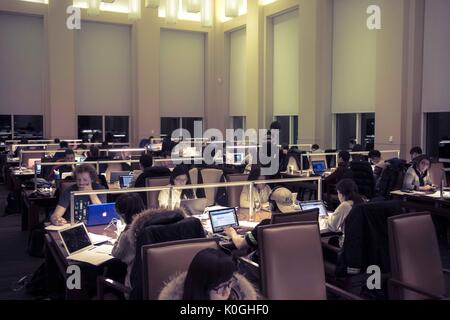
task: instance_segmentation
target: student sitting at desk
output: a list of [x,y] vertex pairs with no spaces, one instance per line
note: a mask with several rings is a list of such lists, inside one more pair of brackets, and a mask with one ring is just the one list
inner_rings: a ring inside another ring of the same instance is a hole
[[[70,196],[72,191],[89,191],[103,189],[101,185],[97,183],[97,174],[94,167],[88,164],[82,164],[75,169],[74,173],[76,184],[69,187],[60,195],[58,204],[50,218],[51,223],[55,225],[65,225],[70,219]],[[98,204],[106,202],[106,195],[96,195],[92,194],[90,195],[78,196],[74,198],[75,206],[74,210],[75,216],[75,221],[82,221],[86,219],[87,206],[90,204]]]
[[[65,165],[60,165],[54,166],[51,174],[50,175],[50,180],[54,180],[55,176],[55,171],[59,171],[59,177],[62,177],[63,172],[64,173],[69,173],[74,171],[75,167],[76,166],[72,165],[64,164]],[[66,149],[64,153],[64,158],[60,160],[56,161],[59,162],[75,162],[75,154],[73,150],[71,149]]]
[[[257,184],[253,187],[252,194],[254,207],[259,209],[260,207],[265,208],[263,207],[268,207],[269,203],[269,196],[271,192],[270,187],[266,184]],[[251,203],[250,198],[250,186],[244,186],[241,193],[240,198],[240,208],[249,208]],[[265,179],[265,176],[261,176],[261,170],[259,166],[253,166],[253,167],[248,177],[248,181],[263,180]]]
[[257,294],[255,289],[249,281],[243,276],[237,273],[237,267],[231,256],[220,250],[209,248],[200,251],[195,255],[187,271],[175,276],[163,289],[159,296],[158,300],[257,300]]
[[414,159],[423,154],[423,152],[421,148],[422,147],[416,146],[412,148],[411,149],[410,151],[411,163],[415,160]]
[[373,172],[375,179],[376,183],[377,182],[381,176],[382,172],[386,166],[386,164],[384,160],[381,155],[380,151],[376,150],[371,150],[368,155],[370,160],[373,164],[374,165]]
[[[187,184],[191,184],[188,170],[185,165],[179,165],[174,168],[171,174],[170,179],[170,185],[177,186],[182,186]],[[171,201],[173,208],[178,208],[182,199],[194,199],[196,198],[195,194],[192,189],[175,190],[175,188],[172,192],[172,201]],[[170,190],[166,189],[160,191],[158,199],[159,204],[160,208],[170,208],[169,197]]]
[[347,172],[349,169],[350,152],[343,150],[338,153],[338,166],[334,172],[324,179],[324,184],[328,185],[331,184],[337,184],[343,177]]
[[355,204],[359,204],[364,202],[362,198],[358,192],[358,188],[355,182],[351,179],[343,179],[336,185],[339,200],[340,204],[332,214],[328,216],[327,223],[328,229],[333,232],[342,232],[343,234],[339,239],[339,245],[341,248],[343,243],[344,237],[344,230],[345,220],[352,208]]
[[123,261],[123,263],[127,264],[127,274],[125,278],[125,285],[131,288],[130,277],[135,256],[135,252],[133,244],[135,235],[130,231],[130,227],[136,216],[145,210],[144,204],[140,196],[135,193],[126,193],[118,197],[115,205],[117,213],[120,215],[122,223],[126,224],[125,229],[120,234],[118,239],[114,245],[111,255]]
[[408,169],[405,175],[403,182],[403,189],[407,190],[411,190],[426,191],[433,189],[431,179],[428,170],[431,166],[431,162],[429,158],[425,155],[421,155],[415,158],[414,158],[412,166]]
[[[258,261],[258,256],[257,252],[258,248],[258,229],[260,226],[267,225],[271,223],[271,219],[265,219],[260,222],[250,233],[248,233],[243,237],[238,234],[235,229],[230,227],[225,229],[224,231],[227,236],[230,237],[233,243],[237,249],[242,249],[249,248],[256,251],[252,258],[253,260]],[[276,187],[271,193],[269,197],[270,208],[273,213],[283,213],[296,212],[301,210],[292,200],[293,196],[292,192],[288,189],[284,187]]]

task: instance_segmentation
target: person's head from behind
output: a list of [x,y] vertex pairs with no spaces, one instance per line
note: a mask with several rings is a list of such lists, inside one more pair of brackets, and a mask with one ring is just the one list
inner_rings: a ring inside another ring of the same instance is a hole
[[414,166],[419,172],[424,173],[429,169],[431,165],[431,161],[429,157],[425,155],[420,155],[415,158],[414,159]]
[[60,149],[67,149],[69,146],[67,141],[60,141],[59,145],[60,147]]
[[[251,166],[251,169],[247,180],[250,181],[264,180],[265,178],[265,176],[261,175],[261,169],[259,165],[255,165],[255,164]],[[255,188],[259,190],[262,190],[265,186],[264,182],[260,184],[255,184]]]
[[65,155],[65,162],[75,162],[75,154],[73,150],[71,149],[66,149],[64,153]]
[[281,124],[277,121],[273,121],[270,126],[270,130],[272,131],[273,130],[281,130]]
[[423,154],[423,152],[421,148],[422,147],[416,146],[412,148],[411,148],[410,152],[411,160],[413,160],[419,156]]
[[320,148],[318,144],[314,144],[311,146],[311,150],[314,151],[320,150],[318,149]]
[[352,150],[353,150],[354,145],[355,147],[356,142],[356,140],[352,139],[351,139],[349,141],[349,149]]
[[80,190],[83,190],[88,187],[92,185],[92,183],[96,182],[97,180],[97,175],[96,170],[92,165],[88,164],[82,164],[75,168],[74,174],[76,182],[77,185]]
[[287,143],[283,143],[281,147],[282,153],[285,155],[287,155],[289,151],[289,145]]
[[117,212],[125,223],[128,225],[131,224],[135,216],[145,210],[145,206],[143,202],[141,197],[136,193],[126,193],[119,196],[116,201],[115,206]]
[[59,138],[55,138],[54,141],[55,144],[59,144],[61,142]]
[[140,157],[139,162],[141,169],[144,170],[151,167],[153,163],[153,159],[151,155],[147,154],[142,154]]
[[336,187],[338,194],[338,198],[341,203],[347,201],[353,201],[355,205],[356,204],[364,202],[358,192],[358,188],[356,184],[353,179],[342,179],[337,183]]
[[225,300],[229,299],[235,280],[234,274],[237,269],[232,257],[220,250],[209,248],[197,253],[193,259],[188,269],[184,285],[183,300]]
[[99,152],[100,154],[99,148],[95,145],[91,145],[89,148],[89,157],[96,158],[100,157],[99,156]]
[[348,163],[350,159],[350,153],[348,151],[344,150],[343,150],[338,153],[338,162],[341,163]]
[[184,165],[180,164],[182,165],[177,165],[173,170],[170,177],[170,184],[176,186],[180,186],[185,185],[189,183],[189,175],[188,168]]
[[376,150],[371,150],[368,155],[371,162],[376,165],[376,164],[380,163],[381,159],[381,155],[380,151]]

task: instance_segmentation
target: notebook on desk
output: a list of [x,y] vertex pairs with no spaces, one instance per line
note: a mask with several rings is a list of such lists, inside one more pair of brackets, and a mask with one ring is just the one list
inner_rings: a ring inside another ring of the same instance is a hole
[[80,223],[58,231],[64,247],[68,255],[67,259],[76,261],[85,262],[97,266],[109,260],[113,259],[105,245],[97,247],[93,244],[90,238],[85,225]]

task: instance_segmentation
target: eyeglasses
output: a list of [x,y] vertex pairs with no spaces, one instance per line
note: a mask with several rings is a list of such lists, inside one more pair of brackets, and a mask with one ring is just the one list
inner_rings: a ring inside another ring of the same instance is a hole
[[227,289],[231,289],[233,286],[237,281],[236,277],[233,275],[231,279],[228,281],[213,289],[215,291],[219,294],[226,290]]

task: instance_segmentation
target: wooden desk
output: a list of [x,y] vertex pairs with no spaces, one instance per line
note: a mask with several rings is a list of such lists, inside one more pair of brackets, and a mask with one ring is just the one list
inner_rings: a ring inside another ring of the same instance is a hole
[[34,190],[23,189],[21,199],[21,210],[22,220],[21,227],[22,231],[31,230],[39,224],[39,217],[42,210],[45,210],[46,215],[50,213],[56,206],[57,200],[54,194],[54,189],[52,196],[48,197],[41,197],[33,196]]
[[398,190],[391,192],[392,197],[398,199],[402,200],[402,204],[405,208],[414,210],[419,211],[428,211],[432,214],[444,217],[450,220],[450,197],[441,199],[441,198],[433,196],[429,194],[418,193],[416,192],[410,193],[406,193]]
[[[49,288],[52,292],[61,288],[61,281],[57,281],[55,275],[59,275],[62,280],[64,288],[64,295],[66,300],[84,300],[91,299],[96,293],[96,280],[98,275],[104,275],[105,267],[114,265],[115,264],[123,264],[117,259],[112,259],[99,266],[95,266],[85,263],[67,260],[67,253],[60,237],[57,231],[47,231],[46,238],[46,252],[45,256],[50,280],[54,280],[49,283]],[[76,265],[80,267],[81,273],[81,289],[68,289],[66,285],[67,277],[68,279],[67,268],[71,265]],[[101,226],[87,227],[88,231],[92,233],[110,236],[116,239],[116,235],[112,227],[107,230],[103,229],[107,226],[103,225]]]

